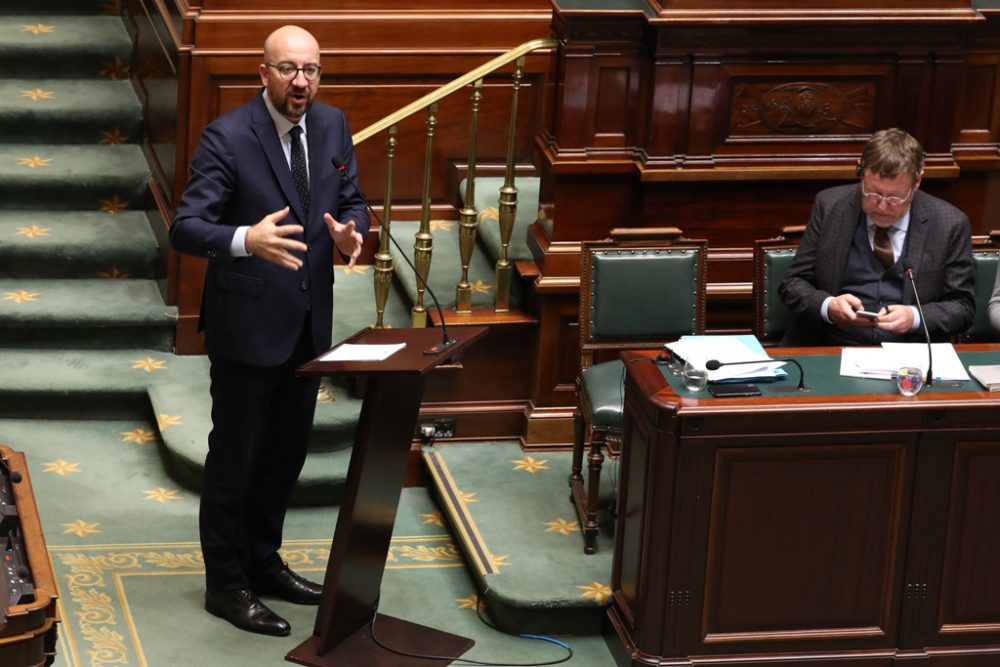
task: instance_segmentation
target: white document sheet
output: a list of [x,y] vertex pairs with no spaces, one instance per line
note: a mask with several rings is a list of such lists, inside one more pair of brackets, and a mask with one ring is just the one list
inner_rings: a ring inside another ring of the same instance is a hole
[[[901,367],[916,367],[927,370],[927,345],[923,343],[894,343],[888,342],[879,347],[846,347],[842,349],[840,372],[842,376],[885,379],[892,379]],[[970,378],[951,343],[934,343],[932,347],[934,380],[970,380]]]
[[405,343],[385,345],[363,344],[362,345],[345,343],[338,346],[320,357],[320,361],[382,361],[405,347]]
[[786,362],[772,360],[765,352],[753,350],[736,336],[724,335],[682,337],[679,341],[665,345],[687,362],[704,369],[706,362],[713,359],[725,364],[729,362],[738,362],[759,361],[759,363],[752,363],[724,366],[708,373],[708,382],[732,379],[764,379],[777,377],[775,371]]

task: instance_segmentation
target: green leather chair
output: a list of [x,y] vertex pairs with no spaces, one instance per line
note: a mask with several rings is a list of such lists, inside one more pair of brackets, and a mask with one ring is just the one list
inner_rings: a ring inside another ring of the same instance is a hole
[[973,236],[973,252],[976,308],[974,322],[968,331],[958,337],[958,342],[980,342],[995,341],[999,338],[989,322],[988,309],[988,303],[991,298],[996,278],[998,264],[1000,264],[1000,232],[996,231],[991,233],[989,237],[983,236]]
[[[607,447],[614,455],[620,451],[624,392],[624,363],[614,358],[620,350],[658,347],[683,335],[704,332],[707,242],[683,239],[679,229],[613,229],[611,240],[582,243],[579,317],[581,369],[577,382],[578,408],[576,412],[572,468],[569,480],[572,498],[582,525],[585,554],[596,551],[601,473]],[[582,471],[584,450],[588,450],[588,476],[585,486]]]
[[778,293],[778,289],[795,255],[805,226],[790,226],[782,229],[781,235],[775,238],[756,241],[754,249],[754,272],[753,295],[754,311],[753,332],[763,345],[777,345],[792,322],[793,314],[783,303]]

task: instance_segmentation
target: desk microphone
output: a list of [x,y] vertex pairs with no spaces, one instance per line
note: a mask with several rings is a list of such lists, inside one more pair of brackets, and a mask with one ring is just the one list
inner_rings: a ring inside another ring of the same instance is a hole
[[335,154],[331,158],[332,165],[345,176],[356,189],[364,202],[366,207],[379,223],[380,227],[386,231],[387,235],[409,267],[433,300],[441,322],[442,334],[442,342],[423,351],[424,355],[437,355],[454,345],[458,341],[447,336],[445,319],[439,302],[431,288],[419,273],[414,265],[392,235],[388,227],[386,227],[363,193],[357,180],[346,170],[346,166],[341,157]]
[[921,303],[918,296],[912,267],[906,267],[905,272],[909,279],[914,292],[917,307],[928,348],[928,363],[927,376],[925,386],[933,386],[932,359],[932,344]]
[[716,370],[723,366],[753,364],[758,364],[776,362],[785,362],[794,364],[798,369],[800,373],[800,379],[797,387],[773,387],[769,390],[773,392],[788,391],[809,391],[811,388],[804,384],[804,370],[797,360],[790,358],[784,358],[780,359],[759,360],[747,361],[724,362],[714,359],[707,361],[705,365],[706,369],[710,371]]

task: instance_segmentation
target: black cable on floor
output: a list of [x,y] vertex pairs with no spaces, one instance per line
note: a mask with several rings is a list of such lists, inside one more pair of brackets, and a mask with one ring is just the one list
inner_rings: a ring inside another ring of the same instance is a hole
[[[382,643],[375,634],[375,618],[377,613],[373,612],[370,622],[370,632],[373,642],[381,648],[395,654],[418,659],[437,660],[446,660],[462,664],[489,667],[542,667],[559,664],[569,661],[573,656],[573,650],[569,645],[555,638],[539,635],[513,633],[504,631],[489,623],[481,613],[480,594],[477,592],[475,601],[477,617],[488,627],[500,633],[521,638],[543,641],[558,645],[567,651],[567,655],[559,659],[546,662],[519,663],[490,662],[473,660],[459,657],[430,655],[412,653],[390,647]],[[376,611],[378,607],[377,601],[375,607]]]

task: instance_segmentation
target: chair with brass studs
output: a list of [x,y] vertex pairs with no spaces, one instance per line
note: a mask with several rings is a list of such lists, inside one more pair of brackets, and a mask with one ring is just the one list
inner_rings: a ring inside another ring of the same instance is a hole
[[1000,264],[1000,231],[994,230],[987,236],[972,236],[972,250],[974,270],[975,300],[975,318],[969,330],[956,337],[956,341],[961,343],[980,342],[994,342],[998,340],[997,333],[993,329],[989,319],[988,307],[996,282],[998,264]]
[[777,290],[794,258],[806,226],[789,226],[782,228],[779,237],[756,241],[754,249],[754,267],[753,300],[754,308],[753,331],[760,342],[766,346],[777,345],[793,320],[794,314],[783,303]]
[[[577,380],[578,407],[574,414],[574,442],[570,477],[571,497],[582,525],[585,553],[594,553],[599,529],[600,487],[605,448],[614,457],[621,451],[625,364],[616,356],[623,350],[659,347],[684,335],[704,332],[707,241],[684,239],[677,228],[613,229],[609,240],[583,242],[582,247],[579,316],[581,370]],[[587,453],[587,480],[583,476],[583,462],[585,449]]]

